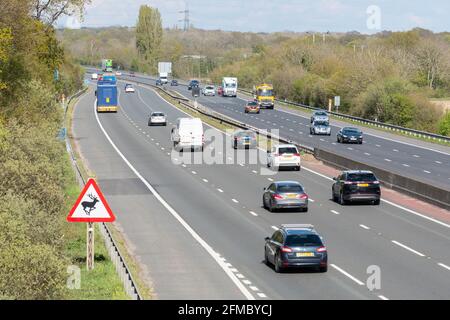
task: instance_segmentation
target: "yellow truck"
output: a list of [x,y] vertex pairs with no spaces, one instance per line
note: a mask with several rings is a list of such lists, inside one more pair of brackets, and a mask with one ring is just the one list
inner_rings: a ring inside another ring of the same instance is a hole
[[263,83],[254,87],[254,95],[255,101],[257,101],[261,108],[274,109],[274,101],[275,99],[273,90],[273,86],[270,84]]

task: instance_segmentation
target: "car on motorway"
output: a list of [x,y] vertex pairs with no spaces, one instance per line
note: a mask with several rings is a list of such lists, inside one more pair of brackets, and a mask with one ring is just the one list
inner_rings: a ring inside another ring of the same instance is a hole
[[200,86],[200,82],[197,80],[191,80],[188,85],[188,90],[192,90],[193,87],[198,87]]
[[291,144],[282,144],[273,146],[271,150],[267,152],[267,167],[276,169],[285,168],[293,168],[297,171],[301,171],[301,161],[300,154],[296,146]]
[[157,79],[155,83],[157,87],[158,86],[162,86],[163,84],[161,80],[162,79]]
[[330,136],[331,134],[331,126],[330,126],[328,121],[319,120],[315,120],[310,126],[310,134],[315,135],[326,135]]
[[178,86],[178,81],[175,79],[171,80],[171,81],[170,85],[173,86]]
[[327,272],[328,266],[328,256],[327,249],[323,242],[323,239],[315,229],[313,225],[305,224],[282,224],[279,229],[275,231],[271,237],[265,237],[264,260],[267,265],[272,264],[277,273],[283,272],[286,268],[297,268],[304,267],[315,268],[322,272]]
[[363,142],[363,134],[361,130],[357,128],[351,127],[343,127],[337,134],[337,142],[340,143],[353,143],[362,144]]
[[126,85],[125,83],[125,87],[124,89],[126,93],[134,93],[135,91],[135,90],[132,84],[127,83]]
[[305,191],[304,187],[298,182],[294,181],[281,181],[277,182],[274,182],[264,189],[263,200],[263,207],[271,212],[280,209],[291,209],[300,210],[304,212],[308,212],[308,196]]
[[252,149],[257,147],[257,140],[256,133],[250,130],[236,130],[232,135],[232,147],[235,149],[243,148],[248,149]]
[[315,121],[325,121],[329,122],[329,117],[328,113],[324,110],[318,110],[314,112],[313,113],[311,117],[310,122],[311,123],[313,123]]
[[217,90],[217,94],[220,96],[223,96],[223,87],[222,86],[218,86]]
[[122,72],[120,71],[116,71],[115,75],[118,76],[122,76]]
[[135,77],[135,72],[134,71],[130,71],[130,75],[129,73],[130,77]]
[[199,150],[203,151],[204,143],[204,135],[203,126],[202,122],[200,118],[179,118],[174,126],[171,131],[171,141],[173,142],[173,146],[175,150],[180,151],[187,149],[194,150]]
[[203,88],[202,92],[204,96],[215,96],[216,90],[215,92],[215,87],[212,85],[208,85]]
[[163,112],[152,112],[149,118],[148,122],[148,126],[160,125],[165,126],[167,125],[167,121],[166,116]]
[[98,74],[96,73],[92,73],[91,76],[91,80],[98,80]]
[[260,108],[259,104],[255,101],[248,101],[246,104],[245,109],[245,113],[254,113],[259,114],[260,112]]
[[346,204],[349,202],[369,202],[375,205],[380,205],[381,193],[380,183],[372,171],[352,170],[348,171],[344,171],[337,177],[333,178],[334,182],[332,186],[332,199],[342,205]]

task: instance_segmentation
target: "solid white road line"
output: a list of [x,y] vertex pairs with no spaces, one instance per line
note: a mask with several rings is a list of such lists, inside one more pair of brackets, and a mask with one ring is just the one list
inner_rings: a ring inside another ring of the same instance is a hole
[[450,271],[450,267],[442,263],[438,263],[438,265]]
[[349,278],[356,283],[361,286],[365,284],[364,283],[348,273],[336,265],[334,264],[330,264],[332,267]]
[[112,147],[132,171],[144,184],[155,197],[187,231],[210,255],[222,269],[245,297],[249,300],[255,300],[255,297],[250,292],[229,269],[217,255],[209,244],[201,238],[191,226],[171,207],[141,174],[135,168],[121,152],[112,140],[102,125],[95,109],[96,102],[95,100],[93,111],[98,124],[101,130]]
[[419,256],[424,257],[425,257],[425,255],[405,245],[395,240],[391,240],[391,242],[411,252]]

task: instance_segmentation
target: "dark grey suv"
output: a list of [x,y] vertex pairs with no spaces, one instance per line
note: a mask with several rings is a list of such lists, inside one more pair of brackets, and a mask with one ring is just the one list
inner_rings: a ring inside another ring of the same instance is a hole
[[361,201],[370,202],[376,205],[380,205],[381,192],[380,183],[374,174],[370,171],[352,170],[354,171],[344,171],[337,177],[333,178],[334,182],[332,189],[332,196],[333,200],[343,205],[347,204],[349,202]]
[[327,249],[323,243],[322,238],[316,231],[313,225],[305,224],[284,224],[270,237],[265,238],[265,242],[264,259],[266,264],[273,264],[276,272],[278,273],[288,268],[299,267],[312,267],[316,268],[321,272],[327,272],[328,260]]

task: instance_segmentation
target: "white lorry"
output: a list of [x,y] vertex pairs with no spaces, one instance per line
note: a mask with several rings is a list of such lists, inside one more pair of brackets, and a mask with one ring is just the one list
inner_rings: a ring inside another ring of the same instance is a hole
[[197,118],[178,118],[176,125],[172,128],[171,135],[171,141],[173,142],[173,146],[176,151],[180,151],[186,149],[200,150],[203,151],[204,141],[204,136],[203,125],[201,119]]
[[225,96],[237,97],[238,79],[234,77],[224,77],[222,80],[222,87],[223,91],[222,96],[227,97]]

